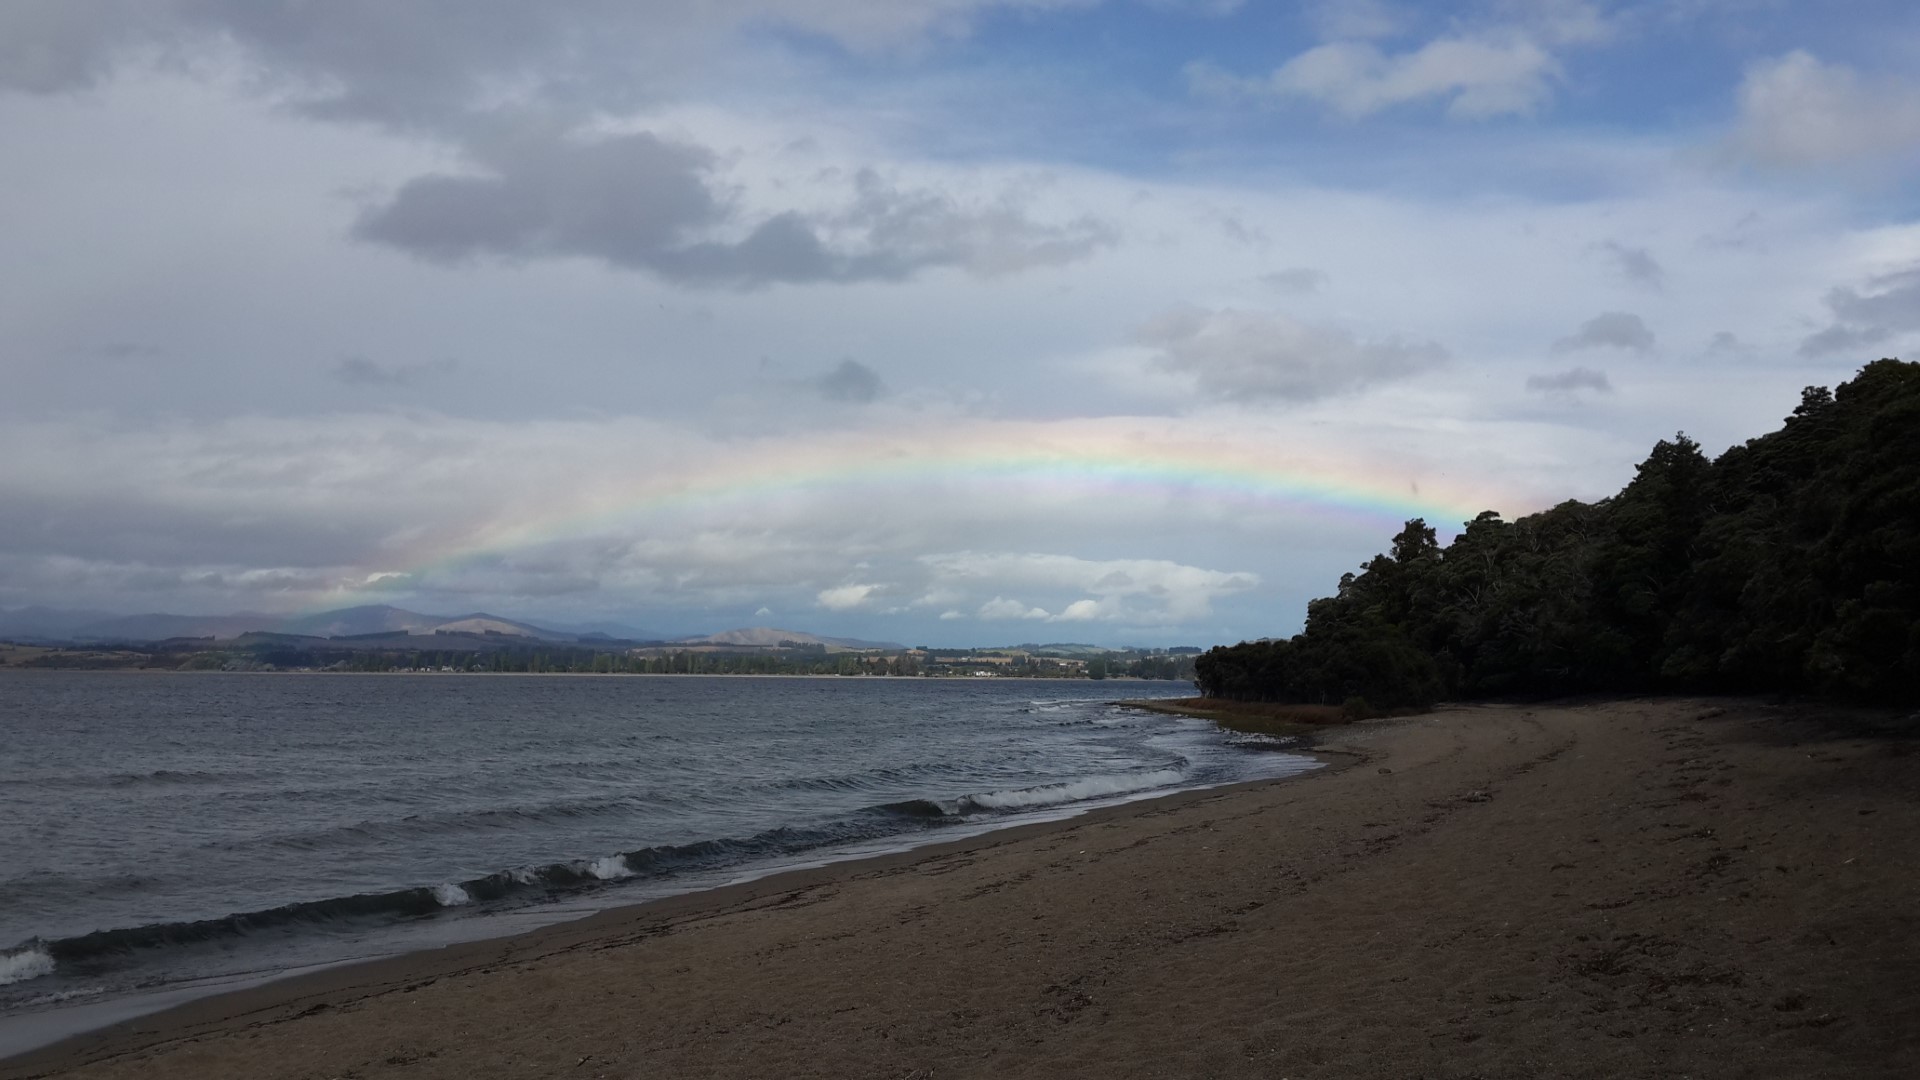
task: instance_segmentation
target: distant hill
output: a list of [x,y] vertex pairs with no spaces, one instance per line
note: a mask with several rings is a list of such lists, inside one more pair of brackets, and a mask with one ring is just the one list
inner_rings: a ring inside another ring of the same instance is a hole
[[901,650],[905,647],[896,643],[821,636],[799,631],[761,627],[735,629],[708,635],[677,639],[676,644],[697,644],[772,647],[788,642],[856,650]]
[[898,643],[823,636],[802,631],[764,627],[739,628],[710,635],[674,638],[618,623],[600,622],[562,630],[479,611],[453,616],[423,613],[388,605],[365,605],[295,616],[243,612],[212,615],[145,614],[120,616],[93,611],[67,611],[38,607],[0,611],[0,638],[54,642],[150,642],[178,638],[214,638],[224,641],[247,635],[279,635],[316,640],[389,636],[457,635],[502,636],[556,643],[645,642],[772,649],[784,643],[819,646],[832,650],[904,650]]
[[[251,633],[277,634],[319,639],[387,634],[430,635],[436,632],[507,635],[544,641],[572,642],[581,635],[548,629],[537,625],[483,613],[450,616],[425,614],[387,605],[367,605],[293,617],[255,613],[196,615],[150,614],[110,617],[88,612],[89,620],[63,619],[49,609],[23,609],[18,620],[11,611],[0,618],[0,634],[48,640],[103,641],[156,641],[174,638],[215,638],[227,640]],[[13,623],[38,628],[31,631],[13,629]]]
[[1037,644],[1028,643],[1007,648],[1020,651],[1035,655],[1069,657],[1099,656],[1111,653],[1118,650],[1100,646],[1076,643],[1059,643]]
[[452,616],[424,614],[386,605],[367,605],[282,620],[268,628],[277,632],[326,637],[351,636],[378,633],[432,634],[438,631],[480,633],[492,632],[555,641],[573,640],[577,635],[551,630],[532,624],[483,613]]

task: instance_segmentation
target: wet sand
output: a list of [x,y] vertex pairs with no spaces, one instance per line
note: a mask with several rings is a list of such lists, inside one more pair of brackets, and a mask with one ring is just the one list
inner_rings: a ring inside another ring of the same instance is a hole
[[821,1076],[826,1077],[1909,1077],[1920,1073],[1920,740],[1887,734],[1886,717],[1749,703],[1659,700],[1543,708],[1467,708],[1337,729],[1323,747],[1346,766],[1297,779],[1180,795],[864,862],[846,863],[619,911],[527,935],[317,974],[201,1002],[0,1064],[0,1076],[328,1078]]

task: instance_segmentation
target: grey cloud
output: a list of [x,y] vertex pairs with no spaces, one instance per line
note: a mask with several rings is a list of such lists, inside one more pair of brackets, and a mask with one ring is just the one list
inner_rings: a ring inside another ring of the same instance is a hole
[[852,206],[831,223],[838,229],[861,234],[876,252],[889,252],[906,267],[956,265],[986,277],[1042,266],[1075,262],[1117,242],[1119,236],[1112,225],[1087,215],[1060,225],[1044,225],[1033,221],[1009,198],[985,207],[964,207],[949,197],[931,190],[902,190],[868,168],[856,176],[856,198]]
[[1584,367],[1575,367],[1566,371],[1554,374],[1530,376],[1526,381],[1526,387],[1529,391],[1549,393],[1573,393],[1583,389],[1603,393],[1611,393],[1613,389],[1607,376],[1604,372]]
[[1891,339],[1896,333],[1920,330],[1920,266],[1870,279],[1865,292],[1848,287],[1834,288],[1824,300],[1836,320],[1832,325],[1806,338],[1799,347],[1800,355],[1809,357],[1877,345]]
[[485,255],[519,258],[573,254],[595,256],[619,265],[645,268],[671,256],[689,230],[710,225],[724,217],[724,207],[707,185],[705,174],[712,166],[712,154],[700,148],[664,141],[647,132],[583,144],[555,138],[518,140],[487,155],[491,176],[426,175],[407,182],[387,204],[366,211],[354,228],[358,238],[394,246],[431,261],[458,261]]
[[1869,287],[1877,291],[1866,295],[1849,288],[1837,288],[1830,293],[1827,301],[1837,318],[1843,322],[1876,324],[1898,329],[1920,329],[1920,266],[1875,278],[1869,282]]
[[767,217],[737,240],[716,236],[732,225],[736,210],[715,190],[714,157],[708,150],[642,132],[587,142],[551,136],[518,136],[476,153],[487,175],[430,175],[407,182],[388,203],[367,209],[355,226],[355,236],[437,262],[458,262],[486,256],[514,260],[587,256],[627,269],[650,271],[683,284],[751,288],[776,283],[902,280],[926,268],[954,266],[987,276],[1079,260],[1115,240],[1112,228],[1089,218],[1054,226],[1036,223],[1010,202],[974,210],[932,191],[900,191],[869,171],[859,173],[848,208],[813,220],[791,211]]
[[1556,341],[1552,347],[1553,352],[1562,353],[1600,347],[1622,348],[1644,353],[1650,351],[1655,343],[1655,335],[1638,315],[1624,312],[1605,312],[1584,323],[1576,333]]
[[1342,328],[1304,324],[1282,314],[1190,308],[1161,315],[1136,331],[1136,340],[1159,351],[1156,361],[1164,369],[1192,376],[1199,390],[1215,397],[1309,401],[1419,374],[1447,363],[1450,354],[1437,343],[1399,340],[1361,341]]
[[1746,348],[1745,344],[1731,331],[1722,330],[1713,334],[1708,343],[1708,350],[1714,352],[1725,352],[1740,351]]
[[1293,294],[1302,294],[1314,292],[1328,284],[1328,275],[1321,271],[1310,267],[1292,267],[1273,272],[1262,276],[1260,281],[1282,292]]
[[828,400],[862,404],[874,401],[883,392],[884,384],[878,374],[865,365],[851,359],[845,359],[832,371],[814,380],[814,387],[820,395]]
[[1599,245],[1599,249],[1609,256],[1618,271],[1629,281],[1656,289],[1664,288],[1665,270],[1645,247],[1628,247],[1612,240]]
[[384,365],[360,355],[351,355],[340,359],[330,370],[331,377],[350,385],[377,386],[409,386],[420,376],[453,371],[457,365],[453,360],[444,360],[428,363],[401,365]]
[[1835,325],[1804,338],[1796,352],[1803,357],[1815,357],[1832,353],[1850,351],[1881,344],[1893,335],[1885,327],[1872,327],[1859,329]]
[[978,12],[995,8],[1041,9],[1076,5],[1080,0],[941,0],[937,3],[902,3],[897,0],[651,0],[643,4],[603,0],[408,0],[404,3],[301,3],[265,0],[11,0],[0,7],[0,88],[46,93],[88,88],[128,58],[190,60],[198,52],[236,45],[251,55],[262,82],[312,114],[417,127],[465,123],[477,99],[506,86],[550,108],[589,110],[616,100],[635,101],[657,95],[663,73],[698,66],[707,44],[743,28],[785,27],[823,36],[850,48],[869,51],[911,46],[930,35],[963,35]]
[[123,56],[162,54],[188,65],[200,51],[237,44],[256,63],[259,83],[278,100],[319,118],[372,122],[464,149],[475,171],[419,176],[359,216],[353,235],[433,261],[585,257],[695,285],[753,288],[771,283],[901,280],[932,267],[958,267],[983,277],[1075,261],[1117,241],[1113,227],[1089,218],[1054,224],[1034,221],[1012,200],[971,208],[933,191],[901,191],[864,172],[842,211],[811,216],[774,212],[744,221],[716,172],[716,156],[705,147],[643,133],[588,140],[567,137],[583,124],[655,99],[672,75],[697,66],[706,50],[744,27],[786,26],[821,34],[856,48],[891,47],[934,33],[964,33],[973,14],[990,7],[1057,7],[1075,0],[944,0],[937,4],[901,4],[893,0],[742,0],[718,6],[697,0],[661,0],[643,5],[591,0],[528,4],[513,0],[413,0],[404,4],[303,4],[234,0],[21,0],[0,7],[0,88],[45,91],[82,88],[104,77]]

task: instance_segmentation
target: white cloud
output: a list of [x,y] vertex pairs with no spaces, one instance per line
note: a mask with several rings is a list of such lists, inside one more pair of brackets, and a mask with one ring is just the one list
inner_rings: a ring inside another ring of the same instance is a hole
[[[996,594],[979,608],[979,618],[1063,621],[1120,621],[1141,624],[1185,623],[1210,615],[1214,600],[1255,588],[1261,579],[1253,573],[1215,571],[1164,560],[1140,559],[1096,560],[1057,554],[960,552],[922,557],[921,562],[942,582],[977,588],[993,588]],[[1057,614],[1006,597],[1014,589],[1025,591],[1077,597],[1063,605]]]
[[1444,365],[1449,355],[1435,342],[1411,342],[1396,338],[1361,342],[1350,332],[1334,326],[1308,324],[1278,313],[1187,308],[1164,313],[1136,330],[1136,341],[1156,350],[1156,363],[1166,370],[1190,377],[1201,392],[1221,398],[1309,401],[1415,375]]
[[1198,92],[1231,97],[1278,100],[1297,99],[1317,102],[1348,118],[1361,118],[1393,107],[1423,102],[1443,102],[1448,116],[1466,121],[1535,113],[1550,99],[1559,64],[1547,50],[1524,36],[1506,36],[1490,38],[1439,38],[1409,52],[1390,54],[1369,43],[1342,41],[1323,44],[1298,55],[1263,78],[1243,78],[1203,63],[1189,68],[1190,81]]
[[1118,617],[1121,613],[1119,606],[1109,601],[1103,601],[1084,598],[1067,605],[1056,618],[1057,621],[1093,621]]
[[1406,32],[1416,19],[1416,13],[1401,5],[1381,0],[1319,0],[1308,7],[1307,12],[1312,25],[1324,40],[1362,40],[1393,37]]
[[1877,160],[1920,161],[1920,84],[1910,79],[1867,79],[1847,65],[1824,62],[1804,50],[1796,50],[1780,57],[1754,64],[1748,70],[1738,92],[1739,116],[1731,147],[1743,158],[1761,165],[1781,167],[1816,167]]
[[1043,620],[1049,618],[1049,613],[1041,608],[1028,606],[1015,599],[997,596],[982,604],[975,615],[978,619],[989,621],[1020,620]]
[[828,610],[842,612],[859,610],[868,607],[877,592],[881,591],[882,586],[871,584],[850,584],[822,590],[817,595],[817,602]]

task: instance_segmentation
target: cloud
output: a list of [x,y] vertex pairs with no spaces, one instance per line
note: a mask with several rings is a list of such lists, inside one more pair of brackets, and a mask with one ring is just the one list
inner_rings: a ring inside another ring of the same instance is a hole
[[833,611],[842,612],[859,610],[868,607],[875,595],[883,590],[883,586],[872,584],[850,584],[822,590],[818,593],[816,598],[819,605]]
[[1852,328],[1835,325],[1810,335],[1804,339],[1796,350],[1798,355],[1811,358],[1838,352],[1850,352],[1879,345],[1890,339],[1893,335],[1885,327]]
[[[1216,571],[1165,560],[1139,559],[1097,560],[1057,554],[959,552],[925,556],[919,560],[938,582],[969,589],[992,588],[995,594],[978,609],[978,618],[1126,622],[1140,625],[1188,622],[1210,615],[1215,600],[1257,587],[1260,579],[1253,573]],[[1061,605],[1057,614],[1008,597],[1017,590],[1022,593],[1040,592],[1074,598]]]
[[393,247],[429,261],[456,263],[487,256],[511,261],[582,256],[691,285],[753,287],[776,283],[898,281],[930,267],[955,266],[986,277],[1075,261],[1115,242],[1114,229],[1089,217],[1053,226],[1034,222],[1009,198],[984,207],[966,207],[935,191],[902,191],[863,169],[847,207],[835,213],[809,216],[791,210],[762,217],[742,231],[742,214],[720,187],[715,153],[703,147],[640,132],[588,140],[547,133],[479,144],[474,151],[479,174],[433,174],[409,180],[386,202],[364,210],[353,230],[359,239]]
[[1448,362],[1447,350],[1432,342],[1409,342],[1394,338],[1364,342],[1342,328],[1302,323],[1282,314],[1187,308],[1165,313],[1136,330],[1135,341],[1157,350],[1156,363],[1164,369],[1192,377],[1200,392],[1228,399],[1311,401],[1423,373]]
[[1747,71],[1738,91],[1739,116],[1730,147],[1740,158],[1764,166],[1788,168],[1818,167],[1876,160],[1920,160],[1920,82],[1890,78],[1868,80],[1846,65],[1825,63],[1801,49],[1753,65]]
[[1325,286],[1329,280],[1328,275],[1321,271],[1310,267],[1292,267],[1262,275],[1260,280],[1266,284],[1283,293],[1296,294],[1312,293]]
[[1605,312],[1584,323],[1577,332],[1554,342],[1551,350],[1556,354],[1602,347],[1621,348],[1643,353],[1650,351],[1655,343],[1655,335],[1638,315],[1624,312]]
[[1307,7],[1307,15],[1314,29],[1324,40],[1363,40],[1394,37],[1406,32],[1416,19],[1416,13],[1400,5],[1380,0],[1318,0]]
[[981,605],[976,613],[976,618],[987,621],[1026,620],[1044,620],[1050,617],[1048,612],[1041,608],[1028,606],[1014,599],[997,596]]
[[591,74],[604,86],[648,87],[647,69],[694,63],[716,39],[745,29],[797,30],[863,53],[909,49],[930,38],[965,36],[978,14],[995,9],[1044,10],[1085,6],[1086,0],[740,0],[650,0],[646,5],[564,0],[531,5],[513,0],[412,0],[404,4],[261,3],[257,0],[15,0],[0,7],[0,86],[42,93],[91,87],[121,63],[157,49],[180,55],[229,43],[253,55],[270,75],[303,92],[309,109],[323,114],[411,121],[463,110],[474,97],[511,88],[555,104],[578,92],[581,73]]
[[1608,241],[1598,245],[1598,249],[1610,258],[1618,272],[1628,281],[1658,290],[1665,286],[1665,270],[1646,248],[1626,246],[1614,241]]
[[1312,101],[1353,120],[1399,106],[1425,102],[1443,102],[1449,118],[1477,121],[1507,115],[1531,115],[1549,101],[1559,65],[1549,52],[1525,36],[1506,36],[1494,38],[1439,38],[1411,52],[1388,54],[1369,43],[1339,40],[1303,52],[1263,78],[1240,77],[1208,64],[1191,65],[1188,70],[1190,85],[1201,94],[1235,99]]
[[631,5],[573,0],[531,6],[502,0],[422,0],[402,5],[262,4],[247,0],[30,0],[0,7],[0,88],[42,92],[90,86],[133,57],[165,56],[173,69],[192,71],[200,58],[239,50],[249,60],[256,91],[321,119],[374,122],[407,137],[431,139],[467,158],[462,169],[416,176],[358,215],[353,235],[437,263],[585,258],[695,286],[751,288],[780,283],[901,281],[930,268],[955,267],[984,278],[1073,262],[1118,242],[1113,226],[1088,217],[1059,222],[1034,221],[1012,194],[968,205],[941,191],[891,186],[867,169],[833,209],[741,205],[743,153],[718,154],[697,140],[642,131],[593,137],[583,134],[671,96],[666,88],[702,70],[698,57],[726,55],[749,39],[773,49],[767,29],[796,30],[857,49],[907,47],[926,38],[964,35],[982,10],[1078,7],[1083,0],[942,0],[905,4],[887,0],[739,0],[724,4],[677,0]]
[[358,354],[341,358],[330,370],[331,377],[348,385],[401,387],[412,385],[416,378],[427,375],[448,373],[456,369],[458,363],[449,359],[426,363],[402,365],[384,365]]
[[1563,372],[1553,374],[1529,376],[1526,381],[1526,389],[1536,392],[1571,394],[1583,389],[1603,393],[1611,393],[1613,389],[1607,376],[1604,372],[1584,367],[1575,367]]
[[843,359],[834,370],[813,380],[813,386],[822,397],[832,401],[863,404],[873,402],[884,391],[884,384],[878,374],[865,365],[851,359]]
[[1879,345],[1904,332],[1920,331],[1920,265],[1870,279],[1865,292],[1849,287],[1836,287],[1827,294],[1825,301],[1835,320],[1832,325],[1804,339],[1798,349],[1800,355],[1810,357]]

